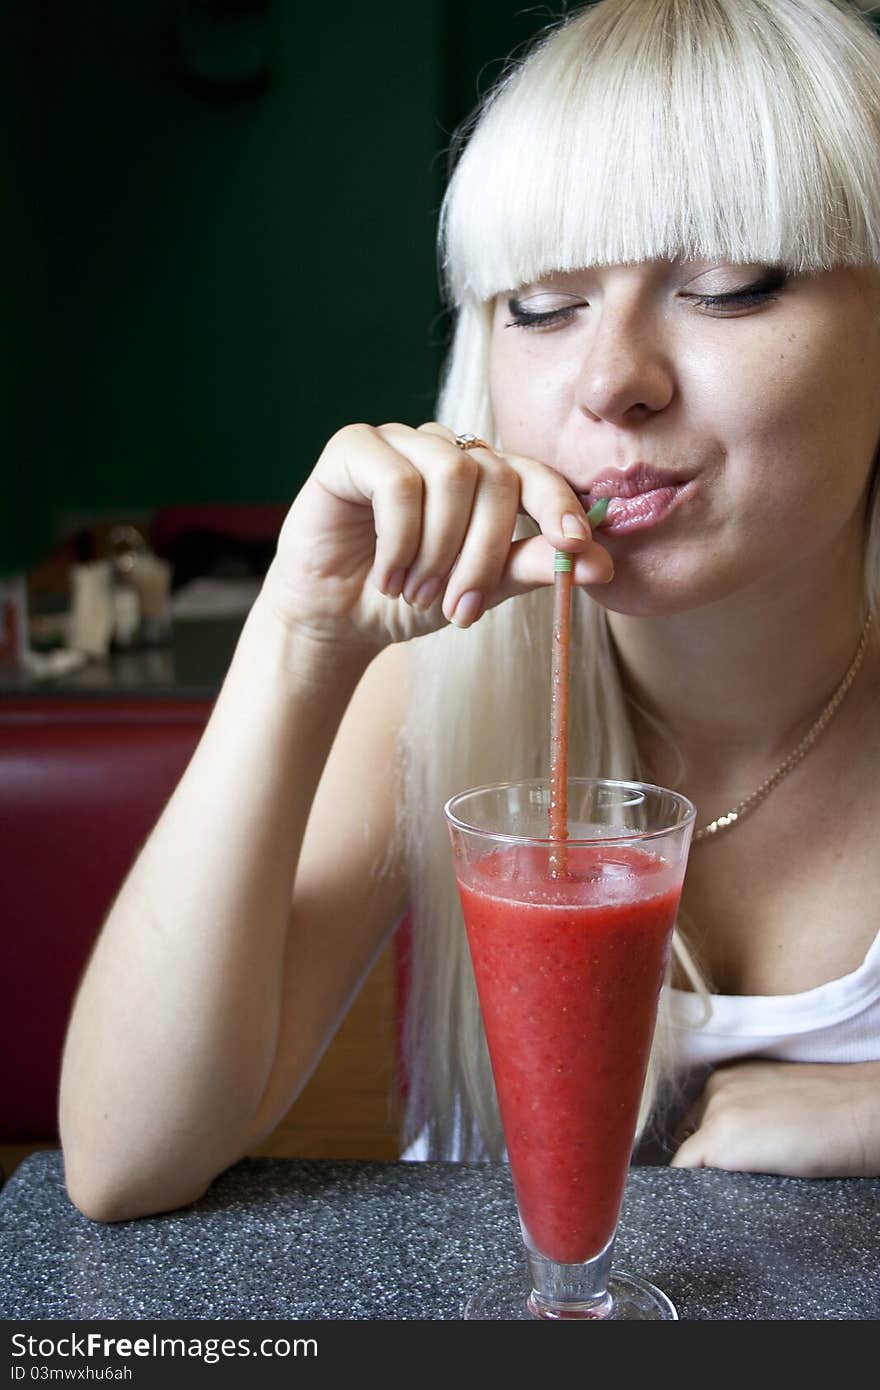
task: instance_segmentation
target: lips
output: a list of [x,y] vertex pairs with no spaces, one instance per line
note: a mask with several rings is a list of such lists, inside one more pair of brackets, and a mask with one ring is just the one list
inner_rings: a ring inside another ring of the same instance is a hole
[[593,479],[584,495],[594,502],[604,497],[632,498],[651,491],[672,487],[680,487],[690,480],[688,476],[671,470],[663,470],[644,464],[637,464],[624,470],[611,469],[602,472]]
[[591,482],[588,494],[582,495],[581,499],[586,508],[603,497],[611,499],[601,529],[602,537],[650,529],[662,522],[688,494],[691,478],[640,464],[626,470],[608,470],[600,474]]

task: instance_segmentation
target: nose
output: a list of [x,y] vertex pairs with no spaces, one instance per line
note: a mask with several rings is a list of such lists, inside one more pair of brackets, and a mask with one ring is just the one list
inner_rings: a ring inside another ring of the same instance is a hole
[[621,425],[635,424],[668,406],[675,393],[674,375],[656,315],[606,302],[593,319],[594,327],[585,346],[577,384],[578,406],[589,419]]

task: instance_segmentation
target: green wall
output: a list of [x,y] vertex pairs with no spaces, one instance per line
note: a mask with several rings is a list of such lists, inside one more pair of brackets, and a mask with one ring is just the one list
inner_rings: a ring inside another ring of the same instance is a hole
[[37,478],[43,453],[41,433],[49,368],[47,247],[41,175],[41,106],[29,59],[29,37],[32,20],[26,6],[12,5],[6,14],[0,51],[0,166],[4,191],[0,197],[0,452],[0,575],[33,562],[47,529],[40,498],[46,496],[46,483]]
[[420,421],[430,416],[447,324],[440,311],[433,243],[449,134],[499,69],[498,59],[549,20],[512,3],[468,4],[463,0],[382,0],[374,5],[274,3],[270,38],[271,72],[266,91],[234,100],[210,99],[186,81],[177,36],[182,6],[173,0],[82,0],[76,5],[7,0],[6,37],[0,56],[6,196],[3,218],[6,370],[0,403],[4,482],[0,536],[0,573],[34,564],[74,516],[148,511],[165,502],[291,499],[330,433],[350,419]]

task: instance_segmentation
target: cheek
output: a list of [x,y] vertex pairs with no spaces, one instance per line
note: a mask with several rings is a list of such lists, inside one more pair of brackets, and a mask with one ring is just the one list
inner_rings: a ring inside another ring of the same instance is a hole
[[832,319],[817,315],[814,321],[789,334],[778,351],[774,370],[768,374],[784,407],[783,413],[792,417],[790,428],[799,428],[807,440],[814,438],[832,445],[832,462],[841,451],[873,452],[870,441],[876,439],[880,423],[880,336],[875,314],[859,313]]
[[[824,331],[792,333],[767,352],[744,354],[734,382],[716,395],[715,426],[723,441],[733,481],[746,491],[757,489],[788,509],[788,517],[814,518],[839,502],[842,515],[850,513],[872,469],[880,428],[880,373],[872,370],[872,358],[823,325]],[[711,392],[702,391],[703,408],[712,409]]]
[[511,343],[502,337],[493,343],[490,359],[489,386],[495,424],[503,446],[507,451],[549,460],[548,450],[555,447],[566,413],[570,390],[569,375],[559,363],[548,363],[545,356],[519,341]]

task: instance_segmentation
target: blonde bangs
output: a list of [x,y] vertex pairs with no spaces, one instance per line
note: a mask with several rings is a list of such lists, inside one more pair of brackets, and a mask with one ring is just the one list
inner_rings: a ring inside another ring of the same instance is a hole
[[441,258],[452,302],[481,301],[554,271],[665,258],[720,258],[732,262],[781,264],[798,273],[842,264],[880,263],[880,41],[863,17],[833,0],[638,0],[604,0],[570,18],[547,38],[491,95],[452,177],[441,220]]

